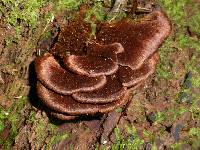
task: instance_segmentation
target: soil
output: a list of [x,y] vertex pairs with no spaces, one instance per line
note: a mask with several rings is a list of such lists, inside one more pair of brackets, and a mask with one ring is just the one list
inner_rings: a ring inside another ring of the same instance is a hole
[[[17,121],[17,129],[18,131],[12,143],[12,149],[22,150],[27,149],[49,149],[46,147],[50,142],[52,137],[58,134],[68,133],[68,137],[63,140],[59,140],[50,145],[51,149],[60,150],[68,149],[83,150],[92,150],[98,147],[102,150],[105,146],[109,148],[116,142],[115,129],[117,126],[120,130],[121,134],[125,139],[131,136],[126,132],[127,127],[131,126],[135,127],[140,138],[144,140],[144,143],[141,149],[152,149],[151,136],[147,136],[143,133],[146,131],[156,136],[155,142],[157,149],[168,149],[172,144],[185,139],[190,128],[200,126],[199,122],[193,119],[193,116],[187,111],[180,115],[179,114],[175,120],[171,119],[175,115],[168,111],[167,120],[155,123],[155,119],[157,112],[163,112],[169,110],[183,107],[186,108],[190,107],[190,103],[176,103],[173,101],[177,96],[188,74],[184,67],[185,62],[189,62],[194,49],[187,48],[189,49],[186,51],[175,51],[169,56],[171,65],[170,70],[176,77],[169,80],[159,78],[154,74],[136,90],[134,90],[132,99],[122,108],[101,116],[93,117],[84,117],[71,121],[63,121],[55,119],[48,115],[48,112],[38,100],[35,91],[35,76],[33,62],[36,57],[37,50],[49,50],[56,40],[55,38],[59,30],[59,23],[63,21],[62,15],[57,18],[57,22],[52,23],[49,28],[53,36],[41,39],[42,27],[34,33],[27,33],[25,28],[24,30],[24,34],[18,42],[14,38],[8,46],[6,40],[12,37],[17,33],[3,21],[0,22],[0,104],[4,109],[8,109],[12,107],[14,103],[21,99],[21,95],[28,96],[28,99],[22,107],[20,111],[20,120]],[[9,139],[11,135],[11,120],[6,120],[6,127],[0,134],[1,139],[5,141]],[[56,126],[56,132],[52,131],[49,127],[49,124]],[[193,149],[189,143],[184,145],[184,149]],[[35,114],[34,118],[30,123],[29,120],[32,112],[36,113]],[[48,11],[52,8],[50,6],[41,10],[41,14],[44,11]],[[200,91],[191,87],[194,93],[198,93]],[[189,34],[193,37],[196,36],[188,30]],[[36,39],[30,43],[34,46],[29,45],[31,39]],[[13,108],[12,112],[17,112],[16,108]],[[0,142],[0,149],[4,147]],[[190,96],[187,95],[188,101],[190,101]]]

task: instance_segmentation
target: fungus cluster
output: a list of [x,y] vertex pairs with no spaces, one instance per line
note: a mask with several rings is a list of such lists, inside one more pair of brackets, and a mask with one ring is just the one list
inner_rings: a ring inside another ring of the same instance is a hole
[[130,91],[135,88],[144,81],[150,75],[155,71],[155,68],[158,61],[158,54],[157,49],[167,37],[169,35],[171,28],[170,22],[166,16],[162,11],[154,11],[138,21],[133,21],[129,19],[125,19],[115,23],[109,24],[107,23],[99,24],[97,28],[96,39],[89,41],[88,40],[90,36],[90,26],[83,22],[75,21],[62,28],[59,36],[58,41],[50,51],[42,56],[37,58],[35,62],[36,73],[38,81],[37,86],[37,92],[39,97],[46,107],[47,106],[54,117],[65,120],[70,120],[78,117],[82,115],[93,115],[110,112],[117,107],[124,105],[130,97]]

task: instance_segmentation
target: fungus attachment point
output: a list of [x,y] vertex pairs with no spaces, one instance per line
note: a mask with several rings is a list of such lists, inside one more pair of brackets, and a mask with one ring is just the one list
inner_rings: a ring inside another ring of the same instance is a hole
[[52,49],[42,57],[38,57],[35,62],[36,73],[38,78],[37,91],[39,97],[46,107],[48,107],[51,115],[62,120],[71,120],[83,115],[93,115],[101,113],[107,113],[120,106],[123,106],[131,97],[130,91],[136,88],[154,72],[158,61],[158,54],[157,49],[164,41],[169,34],[171,29],[171,25],[165,14],[161,11],[154,11],[138,21],[134,21],[127,18],[112,24],[106,23],[97,25],[98,27],[97,38],[92,41],[88,41],[89,37],[89,31],[88,24],[78,21],[73,22],[68,24],[66,28],[61,28],[61,32],[59,35],[58,41]]

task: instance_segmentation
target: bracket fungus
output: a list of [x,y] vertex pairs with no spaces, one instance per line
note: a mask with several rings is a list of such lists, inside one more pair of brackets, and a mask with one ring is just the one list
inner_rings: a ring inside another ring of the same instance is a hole
[[58,41],[50,51],[42,56],[36,58],[35,63],[36,72],[38,81],[37,86],[37,92],[39,97],[44,104],[49,109],[52,116],[64,120],[71,120],[83,115],[93,115],[105,113],[111,111],[117,107],[122,106],[130,99],[130,92],[148,78],[148,76],[154,73],[159,56],[157,50],[159,47],[169,35],[171,30],[171,25],[166,15],[161,11],[154,11],[137,21],[133,21],[126,18],[115,23],[108,23],[98,24],[97,28],[96,39],[89,40],[89,25],[84,22],[78,23],[78,21],[67,25],[67,27],[61,28],[61,33],[59,34]]

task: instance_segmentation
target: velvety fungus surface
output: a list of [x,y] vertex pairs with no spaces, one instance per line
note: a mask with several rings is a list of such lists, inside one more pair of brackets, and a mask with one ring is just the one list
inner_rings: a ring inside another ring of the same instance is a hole
[[117,57],[118,57],[119,64],[123,66],[127,66],[133,69],[135,69],[139,68],[148,57],[153,54],[168,36],[171,30],[171,25],[166,15],[161,11],[156,11],[149,14],[143,18],[138,21],[133,21],[129,19],[125,18],[124,20],[111,24],[100,25],[99,27],[100,32],[98,33],[97,38],[98,42],[105,44],[110,44],[114,42],[116,42],[121,43],[124,48],[125,53],[119,53]]
[[67,70],[62,68],[59,64],[54,58],[51,54],[48,54],[44,56],[39,58],[35,61],[36,67],[36,72],[38,76],[38,79],[47,87],[61,94],[68,95],[76,92],[83,91],[92,91],[101,87],[106,84],[106,78],[105,76],[101,76],[94,78],[89,77],[76,74],[73,73]]
[[48,89],[38,82],[37,88],[39,97],[42,101],[45,104],[51,109],[58,112],[63,113],[65,113],[69,115],[74,115],[91,114],[93,115],[97,113],[105,113],[110,111],[114,109],[118,106],[120,106],[126,102],[129,96],[129,91],[126,92],[122,95],[115,101],[110,103],[102,104],[96,104],[80,103],[75,100],[70,96],[69,95],[65,95],[65,96],[54,92]]
[[96,43],[95,44],[91,44],[89,49],[88,52],[87,50],[88,54],[83,56],[79,56],[75,55],[65,56],[63,60],[66,67],[78,74],[84,75],[92,77],[95,77],[103,75],[110,75],[114,73],[118,70],[118,66],[117,53],[122,53],[124,50],[120,43],[116,43],[107,45],[100,45]]
[[37,83],[37,92],[40,99],[49,110],[51,115],[62,120],[71,120],[83,115],[93,115],[107,113],[118,107],[123,106],[131,97],[131,91],[136,88],[152,74],[154,73],[159,57],[157,50],[159,47],[169,35],[171,30],[171,25],[167,16],[161,11],[156,10],[148,14],[144,17],[136,21],[126,18],[120,21],[113,23],[101,23],[97,25],[96,39],[91,39],[91,26],[80,19],[70,22],[65,26],[61,28],[58,39],[58,41],[49,52],[35,59],[35,65],[38,82]]
[[109,76],[107,78],[107,83],[101,88],[97,90],[90,92],[78,92],[72,95],[74,99],[80,102],[87,103],[106,103],[110,102],[115,101],[125,93],[127,88],[123,86],[119,79],[118,80],[118,76],[114,74],[115,75]]

